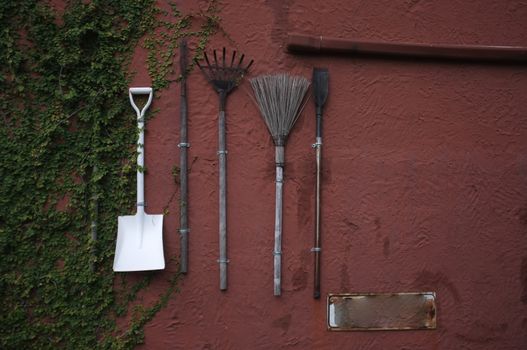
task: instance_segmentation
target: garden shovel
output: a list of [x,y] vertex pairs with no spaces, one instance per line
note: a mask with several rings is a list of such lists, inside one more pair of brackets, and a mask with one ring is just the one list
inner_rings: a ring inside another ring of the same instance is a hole
[[[129,88],[129,96],[131,104],[137,114],[139,133],[139,138],[137,144],[138,157],[137,162],[137,212],[135,215],[123,216],[118,216],[118,230],[116,248],[113,270],[117,272],[155,270],[160,270],[165,268],[162,231],[163,221],[163,215],[150,215],[145,213],[144,192],[144,154],[145,150],[144,141],[144,114],[152,102],[153,92],[152,88],[148,87]],[[140,112],[134,101],[134,95],[148,95],[148,100]]]

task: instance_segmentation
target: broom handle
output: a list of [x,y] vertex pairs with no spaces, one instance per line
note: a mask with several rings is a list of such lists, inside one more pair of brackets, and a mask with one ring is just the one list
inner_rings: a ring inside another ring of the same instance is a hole
[[276,146],[275,150],[276,152],[276,195],[275,218],[275,228],[274,233],[275,237],[274,254],[274,296],[281,296],[281,256],[282,252],[281,248],[282,234],[282,222],[283,214],[282,216],[283,190],[284,152],[284,146]]
[[220,270],[220,290],[227,290],[227,266],[228,262],[227,255],[227,226],[226,203],[227,202],[226,195],[226,157],[227,153],[226,148],[226,138],[225,117],[224,104],[226,95],[220,94],[220,105],[222,108],[219,113],[219,117],[218,121],[219,125],[219,148],[218,152],[219,162],[219,248],[220,252],[218,261]]

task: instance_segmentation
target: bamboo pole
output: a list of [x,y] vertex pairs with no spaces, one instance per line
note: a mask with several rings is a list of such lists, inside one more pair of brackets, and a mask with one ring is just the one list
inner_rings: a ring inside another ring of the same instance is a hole
[[275,220],[274,239],[275,237],[274,250],[274,296],[281,296],[281,274],[282,236],[283,204],[283,176],[285,159],[284,155],[285,151],[284,146],[276,146],[275,150],[276,156],[276,177]]
[[227,157],[226,142],[225,111],[224,111],[226,95],[225,93],[220,93],[220,109],[218,121],[218,135],[219,147],[218,151],[219,165],[219,252],[220,256],[218,261],[220,270],[220,290],[227,290],[227,266],[228,262],[227,253],[227,200],[226,196],[227,188]]
[[411,43],[401,42],[384,42],[336,38],[320,36],[316,36],[294,33],[289,33],[286,47],[289,52],[302,53],[302,52],[321,53],[334,53],[341,54],[410,57],[437,59],[478,61],[505,62],[523,64],[527,63],[527,47],[523,46],[474,45],[456,45]]
[[188,273],[188,234],[190,230],[188,224],[188,149],[191,145],[188,143],[187,126],[188,115],[187,92],[187,86],[186,82],[187,74],[187,41],[183,39],[180,45],[180,68],[182,76],[180,90],[180,142],[178,146],[180,150],[180,230],[180,272],[184,274]]

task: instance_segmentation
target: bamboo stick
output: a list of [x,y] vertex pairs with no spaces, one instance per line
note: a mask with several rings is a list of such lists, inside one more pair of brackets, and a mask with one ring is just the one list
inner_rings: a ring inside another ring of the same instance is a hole
[[[220,290],[227,290],[227,266],[228,262],[227,253],[227,201],[226,195],[227,189],[227,173],[226,164],[227,160],[225,117],[225,111],[221,110],[219,113],[218,123],[219,137],[219,148],[218,152],[219,164],[219,250],[220,254],[218,262],[219,262],[220,274]],[[220,94],[220,100],[224,101],[219,103],[222,107],[224,105],[225,95]]]
[[187,93],[187,86],[186,82],[187,74],[187,41],[183,39],[180,45],[180,68],[182,76],[180,91],[180,142],[178,146],[180,150],[180,238],[180,272],[184,274],[188,273],[188,234],[190,230],[188,224],[188,149],[190,146],[188,142],[187,127],[188,114]]
[[275,240],[274,247],[274,296],[281,296],[281,276],[282,236],[283,204],[283,183],[284,161],[285,160],[284,153],[284,146],[278,146],[274,149],[276,150],[276,187],[275,210],[275,223],[274,236]]
[[305,52],[318,53],[331,53],[357,55],[365,55],[426,58],[433,59],[461,60],[498,62],[523,64],[527,63],[527,47],[521,46],[477,45],[458,45],[432,44],[397,42],[382,42],[362,40],[334,38],[321,36],[314,36],[295,33],[289,33],[286,47],[289,52],[300,53]]

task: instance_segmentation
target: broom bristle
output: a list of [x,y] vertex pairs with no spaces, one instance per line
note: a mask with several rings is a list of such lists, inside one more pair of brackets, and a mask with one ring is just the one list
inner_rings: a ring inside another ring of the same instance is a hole
[[310,84],[306,78],[299,76],[291,76],[287,74],[278,74],[276,75],[265,75],[254,78],[250,80],[262,116],[275,142],[285,142],[286,138],[299,116],[304,98]]

